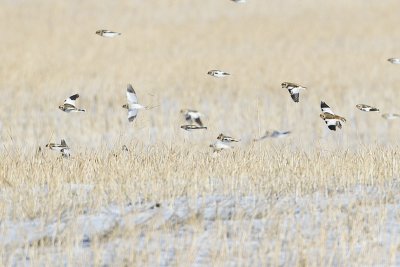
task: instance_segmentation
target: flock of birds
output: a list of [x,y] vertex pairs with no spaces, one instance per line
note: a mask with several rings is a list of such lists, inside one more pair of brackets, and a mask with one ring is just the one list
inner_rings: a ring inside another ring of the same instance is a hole
[[[137,116],[140,109],[149,109],[154,108],[142,105],[138,103],[137,95],[131,84],[128,84],[126,92],[127,102],[122,107],[128,110],[128,121],[133,122]],[[345,118],[334,113],[330,107],[322,100],[320,104],[322,112],[319,117],[323,119],[329,129],[335,131],[342,128],[342,123],[346,122]],[[201,118],[203,114],[196,110],[190,109],[182,109],[181,113],[188,124],[182,125],[181,129],[188,131],[208,129],[203,124]],[[240,140],[220,133],[215,142],[210,145],[215,153],[227,149],[233,148],[232,144],[240,141]],[[283,82],[280,86],[288,91],[293,101],[298,104],[300,97],[300,92],[306,90],[307,88],[298,84],[290,82]],[[59,106],[59,109],[66,113],[77,112],[84,112],[87,110],[76,107],[76,101],[79,97],[79,94],[75,94],[65,99],[63,104]],[[72,151],[63,138],[59,144],[55,143],[50,143],[46,145],[49,149],[61,152],[63,157],[69,157]],[[260,141],[269,137],[274,138],[284,137],[290,134],[290,131],[278,131],[274,130],[274,132],[266,131],[264,135],[253,141]],[[102,29],[95,32],[97,35],[108,38],[113,38],[121,35],[121,33]],[[364,104],[357,104],[355,107],[364,112],[379,112],[379,108]],[[221,70],[211,70],[206,74],[218,78],[224,78],[231,74]],[[381,116],[385,119],[390,120],[400,118],[400,114],[390,113],[386,113]],[[400,64],[400,58],[389,58],[388,61],[393,64]],[[230,0],[237,3],[245,3],[247,0]],[[128,151],[127,147],[124,145],[122,149]]]

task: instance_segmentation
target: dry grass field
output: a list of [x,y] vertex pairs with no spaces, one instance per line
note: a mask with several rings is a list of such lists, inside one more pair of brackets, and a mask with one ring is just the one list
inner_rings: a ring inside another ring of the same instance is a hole
[[[386,121],[380,115],[386,112],[400,113],[400,66],[388,63],[386,58],[400,56],[399,1],[352,0],[320,1],[315,0],[289,1],[249,0],[245,5],[226,0],[49,1],[0,0],[0,97],[0,266],[391,266],[400,265],[400,137],[400,120]],[[122,109],[127,83],[132,83],[141,103],[158,107],[140,111],[134,123],[128,123],[126,110]],[[181,108],[194,108],[205,114],[206,131],[186,132],[179,128],[184,122],[180,112]],[[340,131],[330,132],[319,117],[321,100],[326,101],[336,113],[348,119]],[[221,132],[241,139],[234,149],[214,155],[209,146]],[[86,113],[66,114],[57,109],[63,100],[74,93],[79,93],[78,106],[87,109]],[[308,88],[295,104],[280,84],[285,81],[300,83]],[[48,142],[59,142],[63,137],[72,149],[71,158],[62,158],[59,154],[44,147]],[[251,142],[267,130],[292,130],[290,137]],[[122,32],[121,36],[109,40],[94,34],[99,28]],[[382,113],[364,113],[354,107],[360,103],[378,106]],[[206,74],[211,69],[221,69],[233,75],[219,80]],[[129,152],[121,151],[122,145],[127,145]]]

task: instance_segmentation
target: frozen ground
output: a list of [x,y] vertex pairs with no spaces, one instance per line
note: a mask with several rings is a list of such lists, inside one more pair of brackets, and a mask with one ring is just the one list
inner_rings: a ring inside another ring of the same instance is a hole
[[[384,186],[358,186],[349,190],[337,190],[333,192],[317,192],[311,195],[277,197],[212,195],[199,197],[183,197],[160,203],[140,201],[123,205],[111,205],[96,213],[88,209],[77,217],[65,212],[53,220],[39,218],[22,221],[2,221],[0,225],[0,246],[2,265],[15,266],[120,266],[124,265],[169,266],[287,266],[304,265],[308,266],[391,265],[400,265],[400,206],[399,185],[396,181]],[[65,190],[70,190],[78,202],[85,203],[85,195],[94,187],[89,185],[66,185]],[[7,193],[1,192],[1,201],[7,201]],[[47,189],[41,189],[44,195]]]

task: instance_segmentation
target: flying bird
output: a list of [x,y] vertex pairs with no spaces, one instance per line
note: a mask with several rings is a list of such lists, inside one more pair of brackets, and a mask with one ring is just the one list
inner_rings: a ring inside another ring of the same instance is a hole
[[85,112],[85,109],[80,109],[76,108],[75,103],[76,103],[76,99],[79,98],[79,94],[75,94],[69,97],[70,98],[65,99],[63,104],[59,106],[59,109],[63,111],[68,113],[73,112]]
[[100,36],[109,38],[113,38],[117,36],[121,35],[121,33],[107,30],[102,29],[104,30],[97,30],[96,33],[97,34]]
[[400,64],[400,58],[389,58],[388,61],[393,64]]
[[246,3],[246,0],[230,0],[236,3]]
[[325,122],[330,130],[336,131],[336,127],[340,128],[341,130],[342,126],[341,122],[346,122],[346,120],[345,118],[334,114],[330,107],[325,103],[326,102],[321,101],[321,106],[322,114],[320,114],[320,116]]
[[224,142],[222,141],[218,140],[212,144],[209,145],[209,147],[213,148],[213,152],[216,153],[214,152],[219,152],[225,149],[230,149],[234,148],[227,143],[228,142]]
[[356,107],[357,108],[362,111],[369,112],[379,112],[379,109],[365,104],[357,104]]
[[234,138],[227,136],[221,133],[221,134],[216,138],[222,142],[226,143],[237,142],[241,141]]
[[61,152],[62,156],[65,157],[69,157],[70,155],[70,149],[66,143],[64,139],[61,139],[61,143],[60,144],[52,143],[46,144],[46,148],[47,147],[52,150]]
[[192,125],[182,125],[181,128],[187,131],[196,130],[202,129],[206,129],[208,128],[204,126]]
[[390,113],[384,113],[386,114],[382,114],[382,116],[383,118],[388,120],[392,120],[400,118],[400,114]]
[[308,88],[301,86],[301,85],[289,82],[284,82],[281,84],[282,88],[283,88],[288,90],[294,102],[299,102],[299,98],[300,92],[301,90],[305,90]]
[[203,126],[201,119],[202,114],[196,110],[184,109],[179,112],[184,116],[186,121],[191,124],[194,122],[200,126]]
[[128,84],[127,87],[127,93],[126,91],[127,99],[127,104],[125,104],[121,107],[128,109],[128,121],[131,122],[135,119],[138,113],[138,110],[146,108],[146,107],[140,104],[138,104],[137,96],[131,84]]
[[291,133],[291,131],[277,131],[275,130],[271,133],[270,131],[266,131],[264,134],[264,135],[257,139],[254,139],[254,141],[260,141],[269,137],[270,138],[280,138],[285,137]]
[[229,76],[230,74],[226,72],[219,70],[209,70],[207,74],[212,76],[220,78],[222,77]]

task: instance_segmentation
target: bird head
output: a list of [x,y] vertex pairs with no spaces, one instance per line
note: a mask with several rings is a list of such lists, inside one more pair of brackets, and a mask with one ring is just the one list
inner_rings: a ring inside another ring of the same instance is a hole
[[64,111],[65,109],[63,105],[60,105],[59,108],[60,110]]
[[129,109],[128,104],[126,104],[122,105],[123,108],[128,109]]

